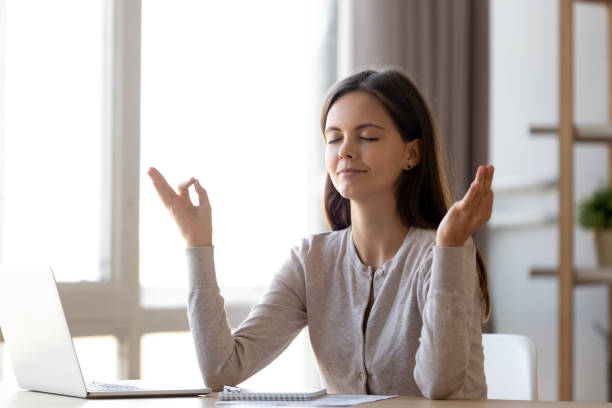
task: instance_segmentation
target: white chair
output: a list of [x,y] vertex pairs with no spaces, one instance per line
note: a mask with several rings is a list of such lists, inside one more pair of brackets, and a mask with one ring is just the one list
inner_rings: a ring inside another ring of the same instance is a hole
[[538,400],[537,381],[537,371],[536,348],[534,343],[528,336],[508,334],[483,334],[484,368],[488,390],[488,399],[533,400]]

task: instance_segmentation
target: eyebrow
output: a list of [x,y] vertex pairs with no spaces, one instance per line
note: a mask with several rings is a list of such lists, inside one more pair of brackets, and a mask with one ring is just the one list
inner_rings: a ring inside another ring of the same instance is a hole
[[[371,127],[373,127],[384,131],[385,129],[384,127],[371,123],[365,123],[355,127],[354,130],[360,130],[364,128]],[[326,129],[325,132],[326,133],[329,131],[341,131],[341,129],[333,126]]]

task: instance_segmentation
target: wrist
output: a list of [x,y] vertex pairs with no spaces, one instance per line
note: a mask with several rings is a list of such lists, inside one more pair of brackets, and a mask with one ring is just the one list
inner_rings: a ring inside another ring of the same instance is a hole
[[435,246],[436,245],[438,247],[460,247],[464,245],[462,243],[440,242],[436,242]]
[[440,237],[436,236],[436,238],[435,245],[441,247],[459,247],[464,246],[467,239],[461,239],[445,237]]
[[207,247],[212,246],[212,240],[196,240],[192,241],[186,241],[186,247],[188,248],[203,247]]

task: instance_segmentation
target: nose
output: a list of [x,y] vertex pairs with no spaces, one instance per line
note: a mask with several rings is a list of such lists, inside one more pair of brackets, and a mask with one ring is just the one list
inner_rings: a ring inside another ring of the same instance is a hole
[[338,152],[338,157],[341,159],[348,158],[352,159],[354,156],[353,148],[346,138],[345,139],[339,151]]

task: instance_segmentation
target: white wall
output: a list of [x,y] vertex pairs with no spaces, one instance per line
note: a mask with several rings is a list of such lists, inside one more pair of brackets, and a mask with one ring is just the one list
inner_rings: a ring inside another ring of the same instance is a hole
[[[4,65],[5,35],[5,16],[6,7],[5,0],[0,0],[0,231],[3,231],[4,221],[4,184],[5,170],[4,166],[5,160],[5,145],[4,134],[5,130],[4,123],[4,99],[5,69]],[[3,355],[2,346],[0,346],[0,380],[3,376]],[[0,232],[0,264],[3,260],[3,234]]]
[[[555,223],[540,225],[525,225],[511,228],[503,227],[506,218],[557,215],[557,189],[538,189],[523,193],[503,193],[502,187],[509,184],[526,183],[532,180],[557,178],[558,172],[558,143],[554,136],[534,137],[528,134],[529,125],[536,123],[556,123],[558,118],[558,67],[559,53],[558,0],[491,0],[491,83],[490,158],[496,169],[494,214],[490,224],[490,243],[488,261],[495,331],[526,334],[535,340],[538,351],[538,375],[540,399],[553,400],[557,399],[557,338],[558,326],[557,303],[558,282],[553,278],[533,279],[528,276],[532,266],[556,266],[558,256],[558,230]],[[606,121],[606,11],[601,5],[580,4],[575,7],[575,122],[580,123],[601,123]],[[596,321],[607,327],[607,289],[603,286],[579,287],[575,292],[574,383],[574,399],[586,401],[602,401],[606,399],[606,358],[603,340],[592,326]],[[580,145],[575,150],[575,199],[579,200],[607,180],[606,148],[596,145]],[[577,226],[575,236],[575,263],[579,266],[594,266],[595,258],[589,235]]]

